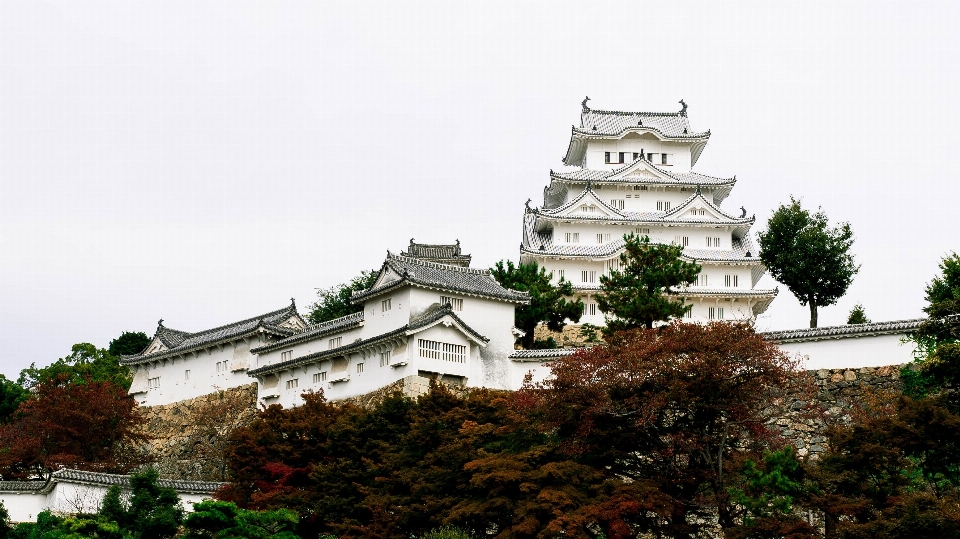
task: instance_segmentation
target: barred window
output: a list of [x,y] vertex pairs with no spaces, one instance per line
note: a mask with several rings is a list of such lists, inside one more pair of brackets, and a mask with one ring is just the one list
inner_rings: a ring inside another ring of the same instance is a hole
[[148,378],[148,389],[151,390],[158,389],[160,386],[160,377],[156,377],[152,378]]
[[287,361],[292,359],[292,356],[293,350],[288,350],[290,351],[285,351],[281,353],[281,361]]
[[292,379],[286,381],[286,389],[294,389],[298,387],[298,379]]
[[384,312],[390,311],[392,308],[392,299],[388,298],[389,299],[382,300],[381,303],[381,311]]
[[318,383],[322,382],[326,380],[326,371],[322,372],[313,374],[313,383]]
[[459,363],[466,363],[466,346],[446,343],[423,339],[418,339],[419,355],[421,357]]
[[328,340],[330,341],[328,343],[328,348],[331,349],[337,348],[341,346],[342,342],[342,336],[339,336]]
[[463,298],[458,298],[446,296],[440,296],[440,304],[443,305],[450,304],[454,311],[463,311]]
[[387,352],[381,352],[379,355],[380,361],[380,365],[381,367],[388,366],[390,363],[391,352],[389,351],[385,351]]

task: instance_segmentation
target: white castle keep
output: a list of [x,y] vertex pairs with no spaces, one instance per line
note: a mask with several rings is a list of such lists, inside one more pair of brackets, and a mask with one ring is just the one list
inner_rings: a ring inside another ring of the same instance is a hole
[[684,101],[679,112],[632,112],[591,110],[587,105],[588,98],[583,100],[580,127],[573,126],[564,164],[578,169],[564,172],[550,171],[550,184],[544,188],[543,207],[531,208],[528,201],[523,221],[521,263],[536,262],[553,273],[555,279],[569,280],[585,306],[581,323],[604,325],[604,315],[597,307],[595,295],[600,289],[599,276],[619,267],[625,233],[647,236],[655,243],[672,243],[683,247],[683,258],[703,265],[696,284],[675,292],[690,305],[685,318],[698,321],[721,320],[750,320],[765,311],[778,292],[754,288],[765,272],[749,234],[756,219],[741,208],[741,216],[730,215],[719,207],[737,182],[735,178],[718,178],[691,171],[708,142],[711,133],[692,130]]

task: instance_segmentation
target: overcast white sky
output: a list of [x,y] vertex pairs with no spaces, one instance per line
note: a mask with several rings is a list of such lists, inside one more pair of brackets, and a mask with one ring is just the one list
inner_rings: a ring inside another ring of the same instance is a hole
[[[536,3],[33,2],[0,2],[0,373],[13,377],[29,363],[48,364],[82,341],[104,347],[124,330],[153,334],[159,317],[175,329],[197,331],[283,307],[293,295],[303,311],[314,300],[316,287],[328,287],[381,264],[386,250],[401,251],[412,237],[423,242],[460,242],[479,268],[517,257],[525,199],[539,206],[550,168],[558,169],[585,94],[597,109],[674,111],[685,98],[693,127],[714,133],[695,171],[739,179],[723,207],[733,212],[742,205],[757,216],[756,233],[779,204],[795,194],[811,209],[821,205],[833,221],[849,221],[856,233],[855,256],[863,266],[844,300],[821,311],[821,325],[843,323],[852,304],[860,301],[874,321],[920,317],[924,285],[936,274],[939,259],[958,247],[956,131],[960,123],[960,9],[954,3],[602,2]],[[757,324],[760,330],[806,326],[808,313],[782,285],[780,296]],[[768,276],[759,286],[776,286]]]

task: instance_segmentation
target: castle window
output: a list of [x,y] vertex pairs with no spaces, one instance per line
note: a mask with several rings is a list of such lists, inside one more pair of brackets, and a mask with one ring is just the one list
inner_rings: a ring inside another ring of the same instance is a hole
[[356,371],[358,374],[363,372],[364,368],[364,363],[357,363]]
[[650,229],[648,228],[636,228],[635,231],[636,234],[642,236],[649,236],[650,234]]
[[565,236],[567,244],[568,243],[579,243],[579,233],[573,233],[567,232]]
[[325,381],[326,381],[326,371],[322,372],[313,374],[313,383],[319,383]]
[[623,163],[625,162],[625,158],[626,152],[619,152],[619,159],[618,163],[622,164]]
[[598,244],[602,244],[610,242],[610,236],[612,236],[608,233],[599,233],[595,236],[597,236],[597,242]]
[[692,318],[693,305],[688,305],[686,309],[683,314],[683,318],[687,318],[688,319]]
[[380,365],[381,367],[388,366],[390,363],[391,352],[389,351],[385,351],[387,352],[381,352],[379,355],[380,361]]
[[389,299],[382,300],[381,303],[381,308],[382,312],[386,312],[391,310],[392,308],[392,299],[388,298]]
[[156,377],[152,378],[148,378],[148,390],[152,390],[159,389],[160,385],[160,377]]
[[689,246],[689,236],[675,236],[674,244],[682,246],[685,247]]
[[709,307],[708,310],[708,319],[710,320],[714,320],[716,315],[716,309],[713,307]]
[[618,209],[623,210],[625,206],[625,200],[623,199],[611,199],[611,207]]
[[653,153],[647,153],[646,156],[646,160],[650,162],[654,161],[653,160]]
[[646,191],[648,190],[648,186],[642,185],[638,186],[634,186],[633,189],[636,191]]
[[227,372],[228,368],[228,362],[229,361],[226,360],[222,361],[216,362],[216,372],[219,373]]
[[423,339],[418,339],[419,356],[425,358],[436,359],[459,363],[465,363],[466,357],[466,346],[446,343]]
[[341,346],[342,342],[342,336],[339,336],[328,340],[328,348],[331,349],[337,348]]
[[622,267],[621,262],[619,258],[615,258],[607,261],[607,267],[608,273],[612,271],[620,271]]
[[596,271],[592,271],[582,270],[582,282],[587,283],[596,283]]
[[708,237],[706,238],[707,246],[710,247],[720,247],[720,238],[718,237]]
[[454,311],[463,311],[463,299],[445,296],[441,296],[440,301],[441,305],[450,304]]
[[292,379],[286,381],[285,386],[287,390],[294,389],[298,387],[298,379]]
[[187,369],[184,374],[184,380],[186,381],[190,379],[190,371],[191,370]]
[[281,353],[281,361],[287,361],[292,360],[292,358],[293,350],[289,350]]
[[737,287],[738,285],[738,276],[736,275],[725,275],[725,286],[728,287]]
[[605,163],[607,164],[611,163],[610,157],[611,153],[612,152],[605,152]]
[[597,307],[596,303],[585,303],[584,306],[583,316],[595,316],[597,311],[596,307]]
[[633,152],[633,160],[636,161],[639,157],[640,154],[637,152]]
[[670,157],[669,159],[670,154],[662,153],[661,156],[661,163],[662,165],[666,165],[668,166],[672,164]]
[[558,281],[563,280],[565,277],[565,270],[563,269],[558,269],[554,270],[555,277],[557,277]]
[[698,286],[708,286],[708,275],[706,274],[699,274],[696,279],[695,284]]
[[671,207],[671,202],[669,201],[657,201],[657,206],[656,206],[658,211],[669,211]]

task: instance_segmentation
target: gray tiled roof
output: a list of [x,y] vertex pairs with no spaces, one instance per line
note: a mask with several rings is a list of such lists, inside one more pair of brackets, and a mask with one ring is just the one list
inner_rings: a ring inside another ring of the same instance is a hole
[[[59,482],[71,482],[106,486],[117,485],[124,487],[130,487],[130,475],[111,474],[70,469],[61,469],[52,474],[51,480]],[[179,480],[158,479],[158,486],[170,488],[182,493],[190,493],[211,494],[227,483]]]
[[667,137],[674,138],[700,138],[709,135],[709,131],[703,132],[694,132],[691,128],[688,118],[679,112],[673,113],[638,112],[596,110],[586,110],[581,115],[581,126],[576,131],[594,135],[618,135],[629,129],[642,128],[647,128],[655,130]]
[[672,294],[682,296],[712,296],[735,297],[775,297],[778,293],[778,289],[754,289],[723,287],[712,288],[692,286],[687,288],[675,288]]
[[469,266],[473,256],[462,254],[459,240],[454,244],[416,244],[412,238],[406,252],[401,252],[401,255],[435,262],[443,264],[447,264],[465,267]]
[[766,339],[781,343],[857,337],[886,334],[905,334],[916,330],[926,318],[913,319],[863,324],[833,326],[818,328],[809,328],[766,332],[761,333]]
[[510,360],[519,361],[543,361],[571,355],[575,353],[579,350],[583,350],[583,348],[559,348],[555,349],[520,350],[516,350],[508,356]]
[[522,304],[529,302],[529,293],[504,288],[492,276],[489,270],[476,269],[442,264],[389,253],[380,274],[389,269],[402,277],[398,280],[386,282],[361,292],[354,293],[352,300],[356,304],[368,298],[407,284],[428,288],[490,298]]
[[427,326],[447,316],[451,317],[471,336],[477,340],[486,343],[489,339],[480,334],[468,325],[453,312],[452,307],[448,304],[440,308],[428,312],[397,329],[369,338],[353,342],[337,348],[309,354],[284,361],[267,365],[248,371],[248,375],[255,376],[287,369],[304,364],[314,363],[329,357],[337,357],[365,347],[378,342],[398,337],[407,333]]
[[[536,255],[574,257],[598,258],[609,257],[614,255],[624,248],[625,242],[622,237],[605,244],[554,244],[551,233],[536,232],[536,215],[531,213],[524,216],[524,232],[521,253],[528,253]],[[736,262],[759,263],[759,258],[748,234],[733,243],[733,249],[720,249],[685,247],[683,251],[684,258],[699,261]]]
[[190,333],[169,329],[159,324],[156,334],[170,349],[149,354],[139,354],[121,357],[120,363],[127,365],[141,363],[178,355],[190,351],[204,348],[218,343],[227,342],[255,332],[261,329],[277,335],[285,337],[297,332],[291,329],[282,328],[277,325],[293,316],[298,317],[303,322],[297,311],[295,302],[283,308],[229,324],[198,332]]
[[251,350],[251,353],[263,353],[297,343],[319,338],[329,334],[340,332],[362,326],[364,321],[364,310],[321,323],[317,324],[312,324],[299,333],[283,339]]
[[[624,172],[622,171],[635,163],[631,163],[614,170],[600,170],[582,169],[566,172],[550,172],[551,178],[574,181],[610,182],[648,184],[667,184],[672,183],[660,178],[641,177],[635,176],[612,177]],[[674,173],[663,168],[652,165],[656,170],[666,175],[678,185],[701,185],[705,186],[720,185],[732,185],[736,183],[736,178],[720,178],[701,174],[694,172]]]
[[0,492],[31,492],[42,491],[49,485],[49,481],[45,480],[35,480],[31,481],[0,481]]

